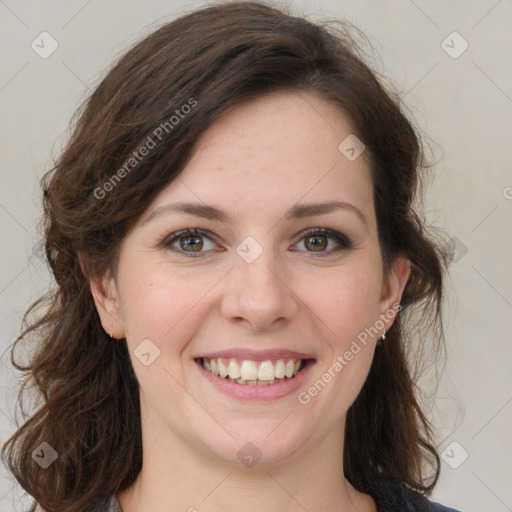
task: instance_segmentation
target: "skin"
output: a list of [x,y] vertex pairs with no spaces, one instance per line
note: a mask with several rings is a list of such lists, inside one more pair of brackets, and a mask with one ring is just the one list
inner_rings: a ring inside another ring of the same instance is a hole
[[[116,338],[126,338],[140,387],[144,456],[143,468],[133,486],[117,494],[124,512],[184,510],[205,512],[230,511],[377,511],[373,498],[355,490],[344,477],[342,465],[346,412],[359,393],[368,374],[377,341],[393,320],[389,321],[307,405],[300,404],[295,393],[272,402],[241,401],[221,394],[200,374],[194,358],[199,353],[240,347],[258,350],[280,348],[309,353],[316,359],[301,390],[308,390],[350,347],[353,340],[399,302],[409,275],[409,260],[396,258],[390,272],[384,275],[373,200],[373,189],[366,152],[351,162],[337,148],[351,132],[347,118],[329,103],[313,94],[278,92],[263,97],[230,111],[204,134],[184,171],[155,198],[122,243],[117,274],[90,283],[104,328]],[[147,220],[156,207],[180,201],[189,201],[213,205],[233,216],[225,222],[197,217],[189,213],[166,212]],[[285,220],[284,215],[295,204],[321,203],[342,200],[361,210],[366,223],[349,207],[299,219]],[[167,248],[159,241],[184,228],[200,228],[213,234],[203,238],[202,253],[180,248],[179,240]],[[334,252],[340,246],[336,239],[320,234],[321,250],[315,250],[310,236],[299,236],[307,228],[328,228],[348,237],[353,246]],[[264,250],[254,262],[248,264],[235,250],[247,236],[253,237]],[[149,339],[160,349],[160,356],[146,367],[133,354],[143,339]],[[249,468],[240,463],[236,453],[250,441],[262,455],[257,464]]]

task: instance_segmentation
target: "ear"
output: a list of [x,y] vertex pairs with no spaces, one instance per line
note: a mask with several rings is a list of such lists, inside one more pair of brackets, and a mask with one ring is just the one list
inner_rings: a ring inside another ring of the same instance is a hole
[[119,305],[118,290],[114,278],[110,276],[110,273],[102,277],[90,277],[87,266],[81,258],[80,263],[83,273],[89,281],[91,290],[97,311],[100,317],[103,328],[107,334],[111,335],[113,338],[120,339],[125,337],[125,332],[122,320],[122,313]]
[[381,315],[386,315],[386,318],[390,318],[385,314],[393,311],[394,313],[387,324],[386,330],[390,328],[398,310],[397,308],[399,304],[405,287],[409,278],[411,268],[409,259],[403,256],[397,256],[393,262],[392,266],[387,275],[384,279],[381,293],[380,308]]

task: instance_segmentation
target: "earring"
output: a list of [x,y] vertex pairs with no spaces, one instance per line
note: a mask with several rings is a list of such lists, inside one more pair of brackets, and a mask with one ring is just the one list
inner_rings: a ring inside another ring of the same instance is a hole
[[383,342],[386,338],[386,331],[384,331],[382,335],[381,339]]
[[113,325],[111,323],[110,327],[110,331],[109,333],[111,339],[112,337]]

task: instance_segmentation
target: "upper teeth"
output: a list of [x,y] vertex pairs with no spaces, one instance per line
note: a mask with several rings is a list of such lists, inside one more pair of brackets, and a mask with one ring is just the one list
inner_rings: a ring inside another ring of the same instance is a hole
[[228,360],[221,358],[210,359],[206,358],[202,358],[202,364],[204,368],[214,374],[223,377],[229,377],[234,380],[239,379],[246,381],[260,380],[261,381],[272,381],[275,379],[287,377],[290,378],[297,374],[301,365],[302,360],[292,359],[286,360],[280,359],[274,362],[271,360],[267,360],[259,362],[251,360],[242,360],[240,364],[237,360],[233,359]]

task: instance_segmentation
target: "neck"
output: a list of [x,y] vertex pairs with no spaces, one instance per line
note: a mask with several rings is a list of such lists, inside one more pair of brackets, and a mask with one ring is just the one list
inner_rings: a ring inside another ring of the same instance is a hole
[[202,452],[162,425],[156,429],[153,422],[151,429],[143,427],[143,467],[133,485],[117,495],[123,512],[150,510],[154,512],[166,512],[170,510],[224,512],[244,510],[244,512],[305,512],[328,511],[349,512],[376,511],[375,504],[370,497],[355,490],[344,477],[342,465],[344,424],[336,426],[320,443],[302,448],[286,460],[264,465],[259,463],[252,467],[245,467],[239,463],[228,462],[206,451]]

